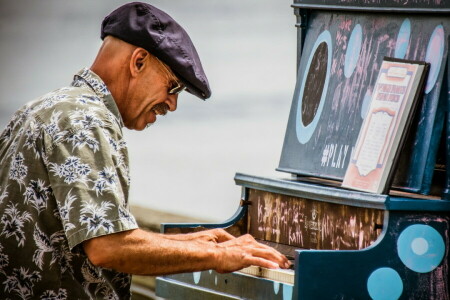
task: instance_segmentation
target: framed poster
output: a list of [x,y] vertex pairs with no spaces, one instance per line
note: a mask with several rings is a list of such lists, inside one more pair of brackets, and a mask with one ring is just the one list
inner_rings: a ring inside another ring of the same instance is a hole
[[367,116],[363,123],[356,143],[355,148],[343,180],[342,187],[377,193],[386,192],[399,152],[405,141],[406,135],[413,118],[418,102],[423,96],[425,80],[429,65],[424,62],[415,62],[388,58],[384,59],[375,86]]

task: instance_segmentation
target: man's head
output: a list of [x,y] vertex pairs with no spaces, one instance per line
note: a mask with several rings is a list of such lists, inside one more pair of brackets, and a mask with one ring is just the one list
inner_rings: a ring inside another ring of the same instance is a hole
[[104,42],[91,69],[104,80],[111,92],[118,106],[126,127],[133,129],[141,130],[156,120],[156,115],[175,110],[177,105],[177,93],[184,87],[189,92],[203,99],[208,98],[211,94],[208,82],[197,53],[189,37],[182,27],[169,16],[156,8],[148,4],[135,2],[121,6],[105,18],[102,24],[101,36]]

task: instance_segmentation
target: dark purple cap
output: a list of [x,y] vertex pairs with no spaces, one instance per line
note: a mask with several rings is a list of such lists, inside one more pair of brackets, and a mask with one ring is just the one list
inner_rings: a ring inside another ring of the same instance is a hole
[[192,94],[202,99],[206,99],[211,96],[211,92],[208,81],[203,69],[197,52],[190,38],[186,32],[177,22],[164,12],[146,3],[135,2],[124,5],[116,9],[102,21],[101,36],[102,41],[108,34],[131,44],[145,49],[169,66],[174,73],[186,86],[186,90]]

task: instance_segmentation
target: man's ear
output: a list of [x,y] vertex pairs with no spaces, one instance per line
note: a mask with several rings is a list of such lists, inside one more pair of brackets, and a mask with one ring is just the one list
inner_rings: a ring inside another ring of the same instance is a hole
[[130,68],[131,74],[132,76],[136,76],[140,73],[141,73],[144,68],[149,64],[149,58],[150,56],[147,50],[137,47],[133,52],[131,56],[130,63]]

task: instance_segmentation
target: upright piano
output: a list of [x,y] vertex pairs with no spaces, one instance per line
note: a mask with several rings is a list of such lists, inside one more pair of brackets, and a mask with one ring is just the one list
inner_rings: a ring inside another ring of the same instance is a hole
[[[170,299],[370,299],[378,300],[397,299],[449,299],[450,171],[450,57],[448,53],[450,37],[450,0],[295,0],[292,6],[297,20],[297,79],[279,165],[280,178],[271,178],[237,173],[234,180],[242,189],[239,206],[234,216],[220,224],[162,224],[162,233],[184,233],[222,227],[235,236],[250,234],[260,242],[274,247],[294,262],[292,270],[270,270],[253,266],[233,273],[219,274],[212,270],[157,277],[157,295]],[[343,189],[341,184],[370,102],[376,79],[384,57],[426,61],[431,64],[423,96],[401,152],[389,190],[385,195]]]

